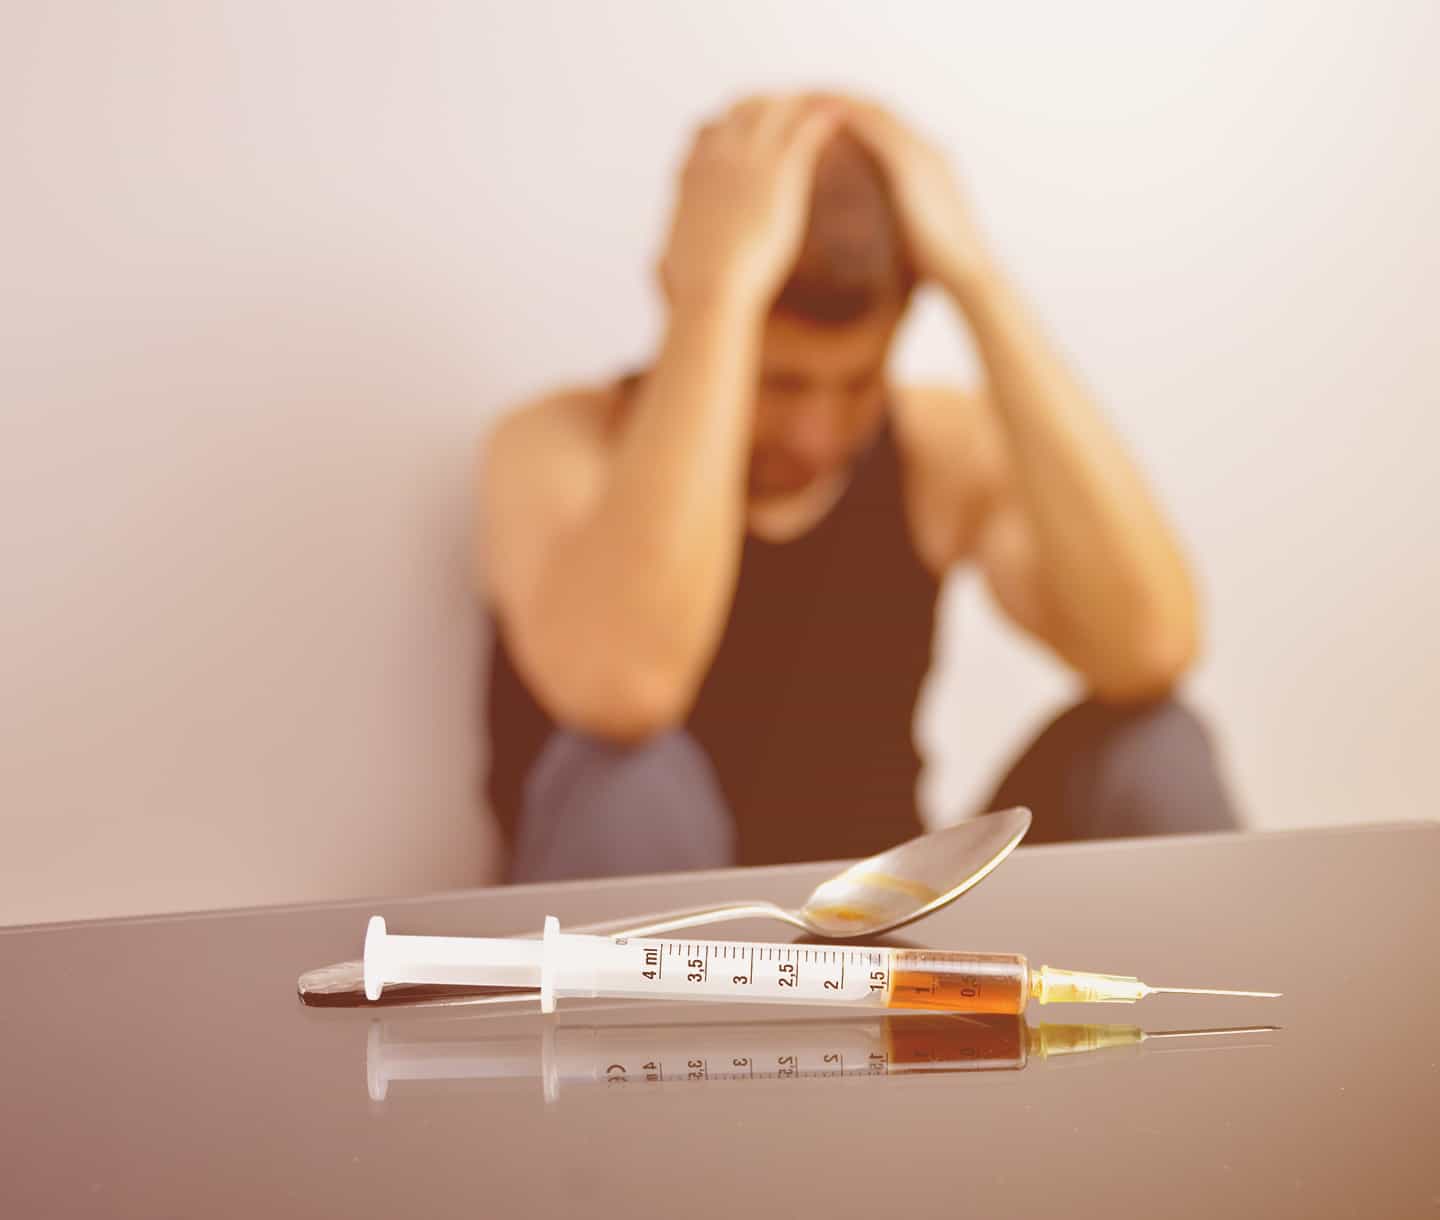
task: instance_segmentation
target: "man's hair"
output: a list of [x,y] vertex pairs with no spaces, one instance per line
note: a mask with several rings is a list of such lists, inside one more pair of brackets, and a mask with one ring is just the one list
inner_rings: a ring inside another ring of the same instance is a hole
[[877,307],[893,301],[903,304],[914,284],[914,274],[907,255],[900,221],[883,171],[869,151],[850,134],[841,131],[823,148],[817,165],[807,229],[798,258],[774,305],[777,311],[827,325],[853,322]]

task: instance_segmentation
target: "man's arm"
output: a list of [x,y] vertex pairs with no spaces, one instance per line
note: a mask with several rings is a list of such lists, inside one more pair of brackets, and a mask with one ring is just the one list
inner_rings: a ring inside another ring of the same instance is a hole
[[1197,598],[1178,544],[1121,444],[986,254],[968,220],[943,158],[879,108],[859,105],[853,123],[881,158],[891,178],[919,271],[946,291],[973,331],[986,376],[988,405],[998,443],[991,455],[989,496],[977,542],[979,559],[997,599],[1013,620],[1048,644],[1085,678],[1097,697],[1121,703],[1163,695],[1196,656],[1199,632]]
[[1193,583],[1177,541],[1121,444],[1029,317],[1013,291],[997,276],[946,285],[974,332],[987,376],[989,402],[1005,440],[1010,475],[1001,484],[980,539],[980,561],[998,601],[1084,675],[1097,697],[1119,703],[1158,697],[1171,690],[1198,652],[1199,612]]
[[510,417],[497,428],[484,452],[481,471],[483,556],[490,593],[513,658],[535,696],[556,720],[613,739],[642,737],[680,719],[716,642],[732,595],[743,528],[743,463],[749,423],[740,405],[748,396],[753,326],[722,306],[713,313],[674,318],[658,361],[628,409],[618,437],[608,437],[593,395],[551,399]]
[[662,271],[671,308],[662,350],[612,437],[605,434],[595,402],[562,397],[520,413],[498,427],[481,462],[483,556],[500,624],[520,670],[538,699],[557,720],[614,739],[642,737],[683,719],[708,668],[730,610],[743,535],[753,396],[764,317],[803,235],[815,159],[835,120],[833,108],[795,100],[746,103],[701,135],[687,165]]

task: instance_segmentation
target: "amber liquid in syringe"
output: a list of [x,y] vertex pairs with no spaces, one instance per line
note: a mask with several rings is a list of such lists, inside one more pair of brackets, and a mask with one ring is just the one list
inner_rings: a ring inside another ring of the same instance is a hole
[[897,948],[891,959],[891,981],[885,1004],[888,1008],[980,1013],[1017,1014],[1024,1011],[1029,994],[1029,979],[1026,960],[1018,955],[973,953],[964,955]]

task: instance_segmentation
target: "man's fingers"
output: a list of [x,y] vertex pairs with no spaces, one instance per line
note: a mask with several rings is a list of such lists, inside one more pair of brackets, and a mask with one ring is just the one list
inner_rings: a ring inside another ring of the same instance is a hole
[[893,112],[875,99],[863,96],[853,96],[845,99],[846,108],[857,116],[863,116],[866,121],[877,125],[900,126],[900,120]]
[[792,117],[789,128],[783,137],[784,143],[782,155],[795,156],[812,163],[817,159],[822,146],[839,125],[843,115],[841,108],[832,102],[807,100],[796,115]]
[[877,104],[861,100],[854,100],[846,108],[846,125],[864,142],[872,146],[873,151],[879,151],[893,142],[901,129],[894,117]]
[[873,152],[879,154],[926,142],[919,133],[891,110],[871,98],[855,98],[848,103],[846,123],[863,142],[870,146]]
[[782,148],[786,135],[793,129],[796,119],[808,103],[807,99],[799,94],[771,99],[770,103],[758,117],[754,129],[754,135],[757,142],[771,149]]
[[776,99],[768,95],[756,95],[742,100],[733,105],[725,116],[724,125],[728,134],[747,140],[754,137],[775,104]]
[[701,136],[713,146],[744,146],[755,152],[784,155],[795,144],[807,146],[818,130],[832,130],[845,108],[844,100],[837,95],[811,94],[759,95],[746,98],[732,105],[724,114],[701,129]]

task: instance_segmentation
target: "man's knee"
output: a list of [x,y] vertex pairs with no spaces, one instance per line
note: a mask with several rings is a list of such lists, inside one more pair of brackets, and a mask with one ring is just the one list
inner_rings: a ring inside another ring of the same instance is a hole
[[517,882],[718,867],[734,862],[734,827],[708,757],[692,736],[678,729],[635,745],[622,745],[570,730],[554,732],[535,764],[526,785],[523,812],[514,847],[510,877]]
[[1088,699],[1063,715],[1054,728],[1070,743],[1085,804],[1096,819],[1099,832],[1106,835],[1171,833],[1232,828],[1238,823],[1222,781],[1211,736],[1204,722],[1191,708],[1173,698],[1137,706],[1112,706]]
[[1056,721],[1055,728],[1065,736],[1082,743],[1106,765],[1131,766],[1152,758],[1213,758],[1214,753],[1208,730],[1201,719],[1188,705],[1172,697],[1147,704],[1119,706],[1088,699],[1069,709]]

